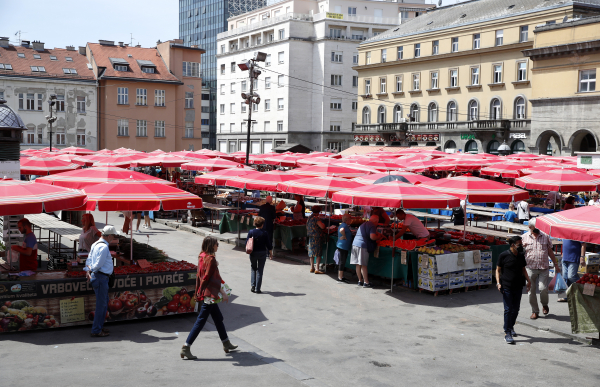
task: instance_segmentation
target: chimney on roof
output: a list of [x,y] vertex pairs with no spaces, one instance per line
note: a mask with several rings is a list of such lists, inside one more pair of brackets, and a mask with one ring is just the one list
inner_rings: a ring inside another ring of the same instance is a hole
[[69,51],[75,51],[75,47],[73,46],[66,46],[66,50]]
[[157,45],[162,43],[160,39],[157,41]]
[[181,39],[174,39],[171,41],[175,44],[182,44],[185,42]]
[[8,48],[9,46],[9,38],[7,37],[0,37],[0,47]]
[[21,46],[24,47],[29,48],[30,46],[30,41],[24,40],[21,41]]
[[124,47],[124,42],[118,42],[118,43],[120,47]]
[[134,47],[140,48],[141,46],[142,45],[138,44]]
[[32,44],[33,49],[37,51],[44,51],[44,43],[39,41],[33,41]]
[[115,41],[103,40],[99,40],[99,42],[101,45],[114,46]]
[[86,53],[86,46],[79,46],[78,49],[80,55],[84,55],[85,57]]

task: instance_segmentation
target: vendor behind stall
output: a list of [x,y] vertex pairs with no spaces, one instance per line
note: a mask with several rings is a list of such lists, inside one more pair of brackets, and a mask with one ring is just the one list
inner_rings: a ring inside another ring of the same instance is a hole
[[306,218],[305,212],[306,208],[306,206],[304,202],[304,199],[302,195],[295,195],[294,198],[297,202],[297,203],[293,208],[293,219],[296,220],[302,219]]
[[26,218],[22,218],[17,224],[19,232],[25,236],[21,246],[17,245],[10,246],[12,250],[18,252],[20,256],[19,262],[20,266],[18,270],[23,271],[29,270],[36,271],[38,266],[37,259],[37,239],[32,231],[32,227],[30,221]]
[[89,252],[91,247],[93,243],[97,241],[101,235],[101,232],[96,228],[94,218],[92,214],[87,213],[82,216],[82,232],[79,237],[79,248],[80,250]]
[[272,196],[267,196],[265,204],[264,204],[259,207],[259,216],[265,219],[264,225],[264,229],[267,233],[269,237],[271,244],[273,243],[273,232],[274,228],[273,224],[276,217],[276,208],[272,204],[273,199]]
[[[418,239],[425,238],[429,238],[429,232],[419,219],[415,216],[410,214],[406,214],[401,208],[396,211],[396,216],[398,220],[402,221],[405,227]],[[405,229],[400,230],[400,236],[405,232]]]
[[382,207],[373,207],[371,211],[371,216],[376,214],[379,218],[379,223],[384,225],[386,226],[390,224],[390,219],[386,212],[384,211]]

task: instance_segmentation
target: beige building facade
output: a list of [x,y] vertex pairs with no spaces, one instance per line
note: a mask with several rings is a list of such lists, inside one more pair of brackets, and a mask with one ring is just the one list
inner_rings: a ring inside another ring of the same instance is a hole
[[[497,153],[501,144],[506,142],[512,153],[530,151],[532,140],[532,101],[535,97],[532,79],[532,61],[523,52],[534,48],[534,29],[541,26],[552,26],[562,22],[564,18],[588,17],[599,14],[600,2],[588,1],[584,3],[555,0],[525,0],[510,2],[491,0],[476,0],[430,10],[423,15],[362,43],[359,48],[359,64],[355,68],[359,73],[357,130],[355,134],[355,145],[436,145],[449,152],[457,151]],[[545,81],[549,88],[562,88],[561,84],[551,81]]]

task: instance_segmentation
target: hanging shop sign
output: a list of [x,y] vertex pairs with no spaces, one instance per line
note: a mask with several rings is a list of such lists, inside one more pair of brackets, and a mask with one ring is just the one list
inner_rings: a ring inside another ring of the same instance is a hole
[[512,139],[526,139],[526,133],[509,133],[509,138]]
[[475,139],[475,135],[471,133],[467,133],[465,134],[461,134],[461,140],[473,140]]
[[354,135],[354,142],[377,142],[386,141],[384,137],[380,135]]
[[425,142],[430,141],[439,141],[441,135],[437,134],[414,134],[414,133],[409,136],[407,136],[410,141],[414,141],[418,142],[421,141]]

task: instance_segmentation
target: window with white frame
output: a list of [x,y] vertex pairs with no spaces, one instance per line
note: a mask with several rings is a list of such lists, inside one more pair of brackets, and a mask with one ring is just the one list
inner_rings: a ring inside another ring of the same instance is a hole
[[[26,110],[35,110],[35,94],[33,93],[27,93],[26,96]],[[23,108],[21,102],[20,105],[20,109],[22,109]],[[22,94],[19,95],[22,96]]]
[[365,124],[369,124],[371,123],[370,118],[370,108],[367,106],[366,105],[363,109],[362,114],[362,123]]
[[234,114],[235,112],[235,103],[230,103],[230,114]]
[[479,49],[480,47],[480,35],[478,32],[477,34],[473,34],[473,49]]
[[260,105],[256,104],[253,103],[252,106],[252,111],[254,112],[258,112],[258,106]]
[[136,120],[136,136],[139,137],[147,137],[147,121],[145,120]]
[[332,62],[336,62],[341,63],[342,61],[342,57],[343,53],[341,52],[336,51],[332,51],[331,54],[331,60]]
[[155,89],[155,106],[160,107],[164,107],[165,105],[165,90],[161,90]]
[[517,81],[526,81],[527,79],[527,62],[518,62],[517,65]]
[[284,99],[282,98],[278,98],[278,110],[280,110],[284,109]]
[[430,103],[428,107],[428,122],[437,122],[438,118],[438,112],[437,105],[434,103]]
[[265,89],[269,89],[271,86],[271,77],[265,77],[264,81],[265,83]]
[[421,55],[421,45],[420,43],[416,43],[414,46],[414,58],[419,58]]
[[226,85],[222,84],[220,86],[220,94],[223,95],[225,94],[225,86]]
[[371,80],[369,79],[365,79],[365,93],[366,95],[370,95],[371,93]]
[[451,40],[452,44],[451,49],[452,52],[458,52],[459,47],[458,44],[458,37],[453,37]]
[[34,129],[27,131],[26,143],[29,144],[35,144],[35,129]]
[[184,137],[187,138],[194,138],[194,123],[192,122],[185,122],[185,133]]
[[387,93],[386,82],[386,78],[380,78],[380,91],[379,89],[380,94],[384,94]]
[[[235,123],[230,123],[230,127],[229,130],[231,133],[235,131]],[[244,125],[243,122],[242,125]]]
[[479,67],[471,67],[471,85],[479,85]]
[[342,110],[342,99],[332,98],[330,101],[330,109],[333,110]]
[[236,62],[231,62],[230,64],[231,68],[231,72],[234,73],[235,73],[235,68],[237,67],[235,63]]
[[128,66],[126,65],[115,64],[114,67],[115,70],[118,71],[123,72],[127,72],[128,70]]
[[330,37],[333,38],[340,38],[341,36],[342,30],[337,28],[330,28]]
[[156,121],[155,122],[155,126],[154,137],[165,137],[165,121],[163,120],[158,120]]
[[225,73],[225,64],[221,64],[220,71],[221,75],[224,75]]
[[270,130],[270,121],[265,121],[264,124],[263,131],[265,132],[269,132]]
[[495,33],[495,45],[498,46],[502,46],[503,44],[503,30],[496,30]]
[[220,47],[220,50],[221,54],[225,53],[225,46],[223,43]]
[[431,72],[431,77],[430,88],[436,90],[434,89],[439,89],[439,72],[435,71],[433,72]]
[[220,114],[225,114],[225,104],[220,104]]
[[220,133],[224,133],[225,124],[224,123],[220,123],[219,127],[219,131]]
[[351,103],[352,111],[357,111],[358,102],[356,101],[352,101]]
[[395,92],[400,93],[403,91],[403,76],[401,75],[397,75],[395,78]]
[[200,77],[200,63],[194,62],[183,62],[183,76],[190,77]]
[[520,42],[524,42],[528,41],[528,26],[521,26],[520,29]]
[[494,73],[493,72],[493,77],[494,83],[502,83],[502,65],[500,64],[495,64],[497,65],[493,65]]
[[277,121],[277,132],[282,132],[283,130],[283,121]]
[[418,73],[416,73],[412,75],[412,81],[413,91],[417,91],[420,90],[420,74]]
[[66,138],[65,129],[63,128],[59,128],[57,129],[56,138],[56,145],[66,145]]
[[283,64],[284,62],[284,52],[279,52],[278,55],[278,60],[279,64]]
[[77,112],[78,113],[85,113],[86,111],[86,97],[84,96],[77,96],[76,100],[77,106],[76,104]]
[[136,88],[136,105],[140,105],[144,106],[147,105],[147,89]]
[[235,94],[235,82],[232,82],[230,85],[230,92],[231,94]]
[[434,40],[432,43],[432,55],[436,55],[439,54],[439,40]]
[[490,110],[490,119],[494,120],[498,120],[502,118],[501,111],[501,103],[499,99],[495,98],[491,101]]
[[281,40],[285,39],[285,29],[280,29],[278,32],[278,33],[279,38],[277,39]]
[[403,58],[403,46],[398,46],[397,49],[397,60],[402,60]]
[[241,81],[241,90],[242,92],[246,92],[247,90],[247,81]]
[[252,86],[254,91],[258,90],[258,79],[254,79],[253,82],[253,86]]
[[278,87],[283,87],[284,85],[284,75],[278,75],[278,80],[277,78],[278,83]]
[[353,55],[353,64],[358,64],[359,59],[359,55],[358,52],[354,52]]
[[478,120],[479,114],[478,103],[476,100],[472,100],[469,102],[468,111],[468,120],[473,121]]
[[342,75],[336,75],[332,74],[331,77],[331,85],[334,86],[341,86],[342,84]]
[[458,87],[458,70],[456,69],[451,69],[450,72],[450,87]]
[[247,106],[248,106],[245,102],[241,102],[241,113],[246,113],[247,111]]
[[592,92],[596,91],[596,72],[595,68],[590,70],[584,70],[580,71],[579,78],[579,92]]
[[185,92],[185,108],[189,108],[190,109],[194,107],[194,93],[192,92]]
[[129,132],[128,129],[129,129],[128,124],[128,119],[119,119],[118,122],[118,136],[129,136]]
[[387,62],[387,49],[382,49],[381,52],[381,63],[383,63]]
[[85,130],[83,129],[77,129],[76,136],[77,147],[78,146],[85,146],[86,144],[86,139]]
[[271,107],[270,103],[270,99],[265,99],[264,105],[265,111],[270,111]]
[[65,96],[63,95],[57,95],[56,104],[55,103],[56,111],[59,112],[64,112],[65,110]]
[[394,123],[399,123],[403,121],[402,112],[402,107],[399,105],[395,105],[393,111],[393,117]]
[[366,65],[371,64],[371,52],[369,51],[370,52],[366,52]]
[[333,150],[341,150],[341,143],[339,142],[328,142],[328,149]]
[[340,132],[341,130],[341,122],[330,122],[330,131],[333,132]]
[[267,54],[265,62],[265,66],[270,66],[271,64],[271,54]]
[[356,15],[357,7],[348,7],[348,16],[351,18],[356,17]]
[[448,103],[447,112],[447,121],[451,122],[456,121],[457,121],[457,106],[455,102],[453,101],[452,101]]
[[354,87],[358,87],[358,76],[353,76],[352,79],[352,86]]
[[518,97],[515,101],[515,119],[524,119],[526,118],[525,109],[525,101],[523,97]]
[[37,110],[39,111],[43,110],[43,94],[39,93],[37,95]]

